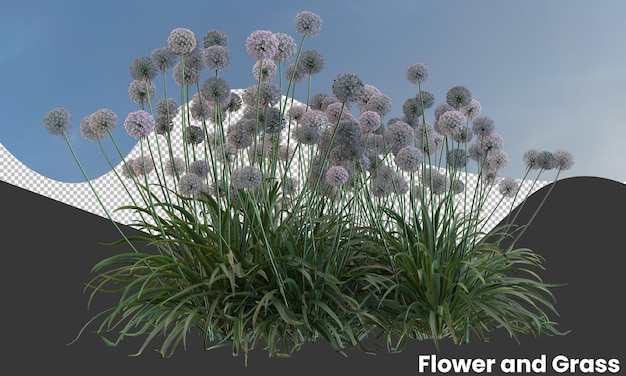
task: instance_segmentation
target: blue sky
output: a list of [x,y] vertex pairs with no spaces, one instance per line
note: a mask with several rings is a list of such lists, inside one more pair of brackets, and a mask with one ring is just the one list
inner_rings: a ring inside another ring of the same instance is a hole
[[[394,110],[388,117],[401,116],[404,100],[415,95],[417,87],[405,80],[406,67],[418,61],[428,65],[431,74],[422,87],[434,94],[437,104],[444,101],[447,90],[456,85],[466,86],[482,106],[482,114],[493,118],[511,160],[501,175],[522,178],[524,171],[522,156],[527,149],[550,150],[567,149],[575,155],[576,165],[560,177],[595,176],[626,182],[625,119],[626,89],[626,2],[619,0],[587,1],[572,0],[382,1],[184,1],[27,1],[4,2],[0,18],[0,80],[3,116],[0,128],[0,142],[25,165],[43,175],[60,181],[77,182],[84,180],[62,137],[49,136],[40,121],[49,108],[66,107],[75,119],[69,136],[90,178],[96,178],[109,170],[97,145],[82,139],[78,130],[81,118],[105,107],[116,112],[121,121],[114,135],[125,153],[135,145],[135,140],[126,134],[121,123],[128,113],[139,108],[128,99],[127,89],[132,79],[127,69],[134,58],[149,55],[155,48],[165,46],[171,30],[179,26],[191,29],[201,39],[208,30],[218,29],[227,33],[233,62],[222,74],[232,88],[245,88],[255,83],[250,70],[255,61],[245,52],[245,40],[252,31],[260,29],[289,34],[300,40],[292,25],[295,15],[304,9],[317,13],[323,20],[322,33],[305,41],[305,49],[316,49],[325,56],[325,69],[313,79],[312,93],[331,92],[332,79],[339,73],[357,73],[365,83],[373,85],[393,100]],[[295,99],[306,100],[306,89],[301,85]],[[159,77],[157,98],[164,96]],[[551,180],[554,174],[546,174],[544,180]]]

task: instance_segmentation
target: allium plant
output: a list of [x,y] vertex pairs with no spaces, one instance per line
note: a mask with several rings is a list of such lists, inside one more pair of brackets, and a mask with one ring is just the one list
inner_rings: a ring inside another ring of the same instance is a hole
[[[97,325],[95,330],[111,347],[128,337],[144,337],[138,355],[158,341],[158,355],[169,356],[191,336],[200,336],[206,349],[231,345],[234,355],[262,347],[272,356],[290,356],[305,343],[323,339],[339,352],[354,346],[367,352],[374,336],[390,351],[401,351],[408,340],[452,340],[459,345],[473,338],[485,339],[488,330],[505,330],[513,337],[528,333],[536,335],[558,333],[550,316],[555,314],[551,286],[541,281],[531,269],[542,266],[542,257],[507,240],[523,233],[510,222],[491,231],[486,224],[499,208],[511,209],[525,198],[518,180],[500,177],[501,168],[509,161],[502,138],[466,87],[451,88],[429,122],[425,110],[435,105],[435,95],[422,89],[430,75],[424,63],[410,64],[405,76],[419,90],[402,105],[404,117],[385,119],[392,109],[391,98],[353,73],[340,73],[328,87],[329,92],[310,95],[311,77],[325,66],[320,52],[301,49],[305,39],[321,32],[321,17],[306,11],[295,16],[295,31],[303,36],[298,46],[288,34],[257,29],[244,42],[253,62],[250,87],[232,91],[221,72],[230,62],[226,33],[211,29],[200,43],[190,29],[173,29],[164,47],[154,48],[151,57],[132,61],[130,98],[140,107],[126,116],[123,124],[129,136],[137,138],[140,156],[121,156],[117,167],[103,149],[129,205],[108,209],[101,200],[75,154],[76,160],[100,204],[122,238],[117,244],[128,244],[133,251],[108,257],[93,267],[96,275],[89,284],[94,299],[104,291],[119,294],[119,303],[98,313],[85,327]],[[547,170],[561,171],[573,166],[573,156],[567,151],[529,151],[523,155],[528,174],[536,172],[535,181]],[[102,109],[82,119],[79,133],[93,142],[110,136],[119,119],[112,110]],[[63,135],[73,153],[68,132],[71,122],[70,111],[56,107],[43,116],[43,127],[53,135]],[[127,238],[109,213],[126,210],[137,218],[131,226],[140,231],[138,236]],[[292,93],[305,76],[309,78],[306,103],[298,103]],[[167,95],[167,75],[180,86],[180,103]],[[163,97],[156,99],[155,71],[163,77]],[[495,207],[486,205],[493,195],[500,195]]]

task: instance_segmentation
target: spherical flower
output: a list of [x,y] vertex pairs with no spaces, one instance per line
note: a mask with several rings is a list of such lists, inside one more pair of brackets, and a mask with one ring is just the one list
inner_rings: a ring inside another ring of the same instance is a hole
[[155,97],[156,93],[156,87],[151,81],[133,80],[129,86],[128,91],[129,97],[133,103],[142,104],[148,103],[151,99]]
[[158,100],[154,106],[154,112],[156,117],[165,117],[173,118],[178,115],[179,107],[175,99],[169,98],[163,98]]
[[79,127],[79,131],[83,137],[89,141],[96,141],[102,138],[101,137],[101,136],[95,133],[92,129],[90,125],[90,116],[86,116],[88,117],[83,118]]
[[473,160],[478,162],[479,161],[483,158],[484,154],[484,152],[480,143],[481,142],[475,142],[471,144],[470,144],[468,148],[468,152],[469,158]]
[[480,137],[483,137],[489,134],[494,132],[495,127],[494,122],[491,118],[484,116],[480,116],[474,118],[472,122],[472,129],[475,134]]
[[344,107],[343,103],[339,102],[335,102],[333,103],[328,105],[324,111],[328,119],[328,120],[331,124],[335,124],[339,122],[341,118],[344,113]]
[[153,117],[147,112],[143,110],[137,110],[139,111],[130,112],[126,118],[124,122],[124,126],[127,132],[130,136],[135,138],[144,137],[148,136],[154,129],[155,121]]
[[262,179],[262,175],[260,170],[256,167],[252,166],[247,166],[243,167],[237,168],[232,171],[231,182],[232,186],[236,189],[252,189],[257,188],[260,184]]
[[490,153],[495,150],[499,150],[503,148],[503,139],[499,134],[495,133],[490,133],[479,140],[481,144],[483,150]]
[[392,109],[392,102],[390,97],[386,95],[382,94],[374,94],[368,101],[365,110],[377,112],[380,116],[384,116],[390,113]]
[[297,69],[301,75],[311,75],[316,74],[322,71],[324,67],[325,63],[324,58],[322,54],[315,50],[305,50],[301,52],[297,62]]
[[130,65],[129,70],[131,75],[134,80],[150,81],[155,78],[158,72],[158,69],[153,60],[149,57],[138,57],[133,60]]
[[324,97],[321,103],[321,110],[326,112],[327,111],[329,106],[333,104],[337,104],[341,105],[341,102],[335,97],[331,95],[327,95],[329,96]]
[[275,78],[277,71],[277,66],[273,61],[269,60],[265,61],[266,60],[258,60],[253,66],[252,72],[255,79],[259,81],[265,82],[273,80]]
[[236,93],[232,92],[231,92],[229,101],[225,107],[224,105],[224,110],[231,113],[236,112],[241,108],[242,104],[242,99],[240,95]]
[[230,99],[231,92],[230,87],[227,81],[220,77],[210,77],[204,81],[201,87],[201,93],[204,98],[211,103],[219,103],[222,105],[226,105]]
[[151,58],[156,67],[161,71],[173,68],[176,63],[176,55],[170,47],[160,47],[153,50],[151,54]]
[[183,63],[179,62],[175,64],[172,72],[172,76],[174,80],[179,86],[188,85],[194,85],[200,81],[201,75],[201,68],[196,66],[190,65],[185,64],[183,68]]
[[139,156],[132,160],[132,168],[134,175],[138,177],[147,175],[153,171],[155,167],[153,160],[147,156]]
[[538,164],[539,168],[546,170],[550,170],[556,167],[556,163],[557,163],[556,159],[553,153],[548,151],[543,151],[539,153],[538,160]]
[[[195,45],[197,46],[189,53],[184,55],[184,58],[185,69],[192,67],[202,70],[204,68],[203,59],[203,51],[199,47],[199,45]],[[183,59],[181,59],[181,63],[182,61]]]
[[303,124],[299,124],[293,131],[293,136],[296,142],[306,145],[312,145],[317,144],[321,136],[320,130],[316,127]]
[[423,155],[420,150],[415,147],[411,146],[407,146],[399,150],[395,157],[394,161],[397,166],[403,171],[408,172],[413,172],[417,171],[420,167],[423,160]]
[[170,34],[168,38],[168,44],[174,53],[179,54],[186,54],[190,52],[196,48],[197,44],[197,39],[195,35],[191,30],[184,28],[175,28]]
[[203,38],[203,45],[205,49],[214,46],[227,46],[228,42],[227,34],[220,30],[214,29],[208,31]]
[[349,176],[349,172],[342,166],[331,166],[327,171],[325,175],[325,183],[329,185],[339,187],[337,186],[342,186],[347,183]]
[[259,119],[263,127],[264,132],[270,134],[274,134],[278,133],[283,130],[285,126],[285,122],[284,118],[281,113],[280,109],[275,107],[268,107],[264,112],[260,114]]
[[491,151],[487,156],[486,163],[486,168],[493,171],[498,171],[507,165],[508,165],[509,159],[508,155],[505,151],[501,149]]
[[321,31],[322,23],[320,16],[312,12],[308,11],[304,11],[297,14],[294,21],[294,25],[295,29],[299,34],[311,37],[317,35]]
[[472,98],[471,93],[468,89],[462,86],[455,86],[448,91],[446,95],[446,102],[451,106],[457,110],[459,110],[464,107],[468,105]]
[[464,115],[459,111],[453,110],[455,111],[448,111],[441,115],[437,121],[437,124],[441,133],[444,135],[453,135],[466,124],[466,119]]
[[414,119],[418,117],[422,116],[424,107],[423,109],[421,102],[416,98],[408,98],[404,103],[402,109],[405,116],[409,119]]
[[559,149],[553,153],[556,163],[555,167],[560,170],[567,170],[572,167],[574,163],[574,159],[573,154],[565,150]]
[[462,180],[454,179],[450,184],[451,191],[455,194],[457,194],[457,195],[461,193],[465,190],[465,185]]
[[329,94],[325,93],[321,92],[323,93],[317,93],[311,96],[310,100],[309,101],[309,107],[314,110],[322,110],[322,103],[325,98],[329,96]]
[[244,90],[242,97],[243,102],[248,106],[254,109],[257,109],[257,104],[263,107],[276,105],[280,100],[282,96],[280,88],[272,82],[261,82],[260,85],[253,85]]
[[304,125],[309,126],[320,129],[324,129],[329,125],[329,121],[326,113],[320,110],[309,110],[304,113],[301,120],[301,124]]
[[498,185],[498,189],[500,193],[503,197],[512,198],[516,196],[518,192],[520,187],[520,183],[516,180],[512,178],[505,178],[500,181]]
[[415,138],[414,129],[410,125],[405,122],[401,121],[396,122],[387,126],[384,133],[385,143],[389,145],[393,150],[398,151],[407,146],[411,145]]
[[288,162],[292,161],[295,152],[294,148],[288,145],[280,145],[279,148],[278,152],[278,156],[279,160],[284,162]]
[[234,146],[227,142],[222,144],[217,145],[217,150],[214,150],[214,155],[217,161],[223,163],[231,163],[235,161],[238,154],[238,150]]
[[204,182],[203,178],[197,175],[192,173],[188,173],[181,176],[178,182],[178,190],[181,195],[191,197],[195,196],[201,192],[204,187]]
[[289,119],[293,121],[298,122],[302,119],[302,117],[307,110],[306,106],[304,105],[293,105],[286,112]]
[[448,151],[446,155],[446,164],[448,168],[455,169],[460,169],[466,167],[468,158],[468,153],[464,149],[460,148],[456,148]]
[[155,119],[155,132],[158,134],[162,135],[166,135],[171,132],[174,127],[174,122],[170,119],[166,117],[159,117]]
[[198,121],[202,121],[211,119],[214,115],[214,108],[209,104],[207,100],[206,100],[200,96],[194,96],[190,108],[190,112],[193,119]]
[[277,38],[278,42],[278,46],[276,54],[273,56],[273,60],[278,63],[279,62],[284,62],[292,59],[295,55],[297,47],[295,40],[289,35],[282,33],[275,33],[275,37]]
[[359,100],[365,93],[364,85],[358,75],[349,73],[339,73],[333,81],[332,88],[333,95],[342,102],[347,104]]
[[117,115],[110,109],[99,109],[90,116],[89,124],[94,133],[100,138],[104,137],[114,130],[117,126],[119,122]]
[[395,174],[392,180],[392,191],[397,195],[403,195],[409,192],[409,185],[407,181],[402,175],[396,174]]
[[442,103],[437,106],[434,111],[435,121],[438,121],[441,115],[444,113],[448,111],[453,111],[454,109],[453,107],[446,103]]
[[297,68],[295,64],[291,64],[284,68],[284,70],[285,78],[290,82],[295,83],[299,83],[304,81],[305,77],[305,75],[300,72]]
[[202,53],[202,60],[204,64],[208,69],[217,71],[226,69],[231,63],[231,55],[230,51],[227,47],[219,45],[214,45],[206,48]]
[[297,193],[298,185],[298,180],[287,176],[288,177],[284,177],[281,181],[282,190],[283,194],[288,195],[292,195]]
[[435,98],[433,94],[432,93],[428,91],[423,90],[419,92],[418,92],[416,96],[416,98],[422,105],[424,109],[428,109],[432,107],[433,106],[435,102]]
[[174,158],[167,161],[165,165],[165,171],[166,175],[175,177],[181,175],[185,170],[185,160],[182,158],[178,157],[174,157]]
[[374,86],[369,84],[365,84],[364,89],[364,94],[357,102],[357,106],[361,111],[365,111],[368,102],[374,95],[381,94],[380,90]]
[[539,169],[539,159],[540,153],[539,151],[534,149],[530,149],[524,153],[523,158],[525,164],[527,169]]
[[474,118],[480,114],[481,110],[481,103],[474,99],[471,99],[467,105],[462,108],[463,112],[467,118],[471,119]]
[[431,190],[431,193],[438,195],[442,194],[445,192],[447,184],[446,185],[447,180],[444,174],[434,169],[431,169],[424,174],[423,179],[423,186]]
[[254,133],[250,132],[246,127],[245,121],[239,121],[230,127],[226,136],[227,142],[232,145],[238,150],[244,149],[252,145],[254,141]]
[[381,118],[380,114],[374,111],[367,110],[361,113],[359,119],[359,123],[364,132],[369,133],[374,132],[379,129],[382,124]]
[[468,143],[473,137],[473,132],[467,125],[463,125],[462,127],[458,129],[456,133],[452,135],[452,137],[455,142],[462,143]]
[[205,135],[203,130],[200,126],[190,125],[186,127],[185,138],[187,143],[191,145],[197,145],[203,142],[205,138]]
[[428,68],[425,64],[421,63],[414,63],[409,66],[406,73],[407,78],[410,82],[415,84],[424,82],[428,77],[429,72]]
[[205,160],[196,160],[192,162],[191,162],[189,167],[190,173],[196,174],[197,175],[201,177],[205,177],[209,174],[210,170],[210,168],[209,163]]
[[257,30],[252,32],[246,40],[246,50],[249,55],[255,59],[259,60],[264,59],[272,59],[277,52],[279,42],[276,36],[271,31],[265,30]]

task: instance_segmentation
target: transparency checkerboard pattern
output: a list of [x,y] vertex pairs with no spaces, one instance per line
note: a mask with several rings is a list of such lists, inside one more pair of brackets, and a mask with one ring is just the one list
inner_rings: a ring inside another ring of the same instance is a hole
[[[123,161],[113,170],[96,179],[91,180],[91,187],[88,182],[74,183],[66,183],[47,178],[35,172],[24,165],[0,144],[0,180],[33,192],[103,217],[108,218],[122,224],[129,225],[139,219],[137,215],[130,211],[117,211],[113,209],[132,204],[132,200],[126,190],[136,197],[139,193],[133,184],[125,184],[125,189],[118,176],[122,175]],[[545,181],[532,181],[526,180],[521,182],[520,193],[514,203],[510,198],[503,201],[502,197],[495,188],[486,200],[482,211],[491,215],[487,220],[483,229],[486,233],[494,228],[510,211],[521,203],[523,199],[549,183]],[[182,156],[184,151],[181,132],[172,132],[172,149],[174,155]],[[471,191],[478,181],[478,176],[474,174],[469,174],[461,179],[466,179],[466,199],[470,199],[475,192]],[[129,153],[126,160],[142,156],[139,142]],[[243,108],[237,112],[230,114],[227,122],[234,123],[243,116]],[[182,126],[181,113],[174,119],[174,127],[179,130]],[[155,145],[154,137],[148,137],[150,145],[154,151],[166,145]],[[302,103],[289,100],[286,108]],[[155,169],[162,172],[159,160],[155,160]],[[244,90],[232,90],[240,96]],[[155,179],[150,177],[149,183],[156,183]],[[96,198],[94,191],[96,191],[102,204]]]

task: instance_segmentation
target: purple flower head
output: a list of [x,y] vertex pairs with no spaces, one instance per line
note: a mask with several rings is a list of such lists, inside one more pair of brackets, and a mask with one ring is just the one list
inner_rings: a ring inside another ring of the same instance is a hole
[[428,109],[432,107],[433,106],[435,102],[435,98],[433,94],[432,93],[428,91],[422,90],[423,91],[417,93],[416,98],[421,104],[422,105],[424,109]]
[[102,138],[101,137],[93,131],[90,124],[90,117],[92,116],[86,116],[88,117],[84,117],[80,124],[79,129],[79,131],[84,138],[89,141],[96,141]]
[[342,166],[331,166],[327,171],[325,175],[325,183],[332,186],[342,186],[347,183],[349,176],[348,171]]
[[448,151],[446,155],[446,163],[447,167],[454,170],[459,169],[466,167],[468,158],[468,153],[464,149],[460,148],[456,148]]
[[246,148],[252,145],[254,141],[254,137],[255,133],[250,131],[247,126],[245,118],[230,126],[226,138],[228,143],[234,146],[237,150],[241,150]]
[[258,60],[272,59],[277,52],[279,42],[276,36],[271,31],[265,30],[257,30],[252,32],[246,41],[246,50],[249,55],[255,59]]
[[209,163],[205,160],[199,159],[201,160],[196,160],[190,163],[190,172],[197,175],[201,177],[205,177],[209,174],[210,170],[210,168]]
[[431,169],[424,174],[423,181],[422,183],[424,187],[430,189],[433,194],[439,195],[444,193],[447,187],[447,181],[445,175],[439,171],[435,169]]
[[540,153],[539,151],[534,149],[530,149],[524,153],[523,158],[525,164],[527,169],[539,169],[539,157]]
[[550,170],[555,168],[557,162],[555,157],[553,153],[548,151],[543,151],[539,153],[538,160],[538,164],[539,168],[546,170]]
[[294,25],[295,29],[299,34],[311,37],[317,35],[321,31],[322,23],[320,16],[312,12],[308,11],[304,11],[297,14],[294,21]]
[[560,170],[567,170],[571,168],[574,164],[574,159],[573,154],[568,151],[560,149],[561,150],[556,150],[553,154],[556,161],[555,167]]
[[291,64],[284,68],[284,70],[285,78],[289,81],[293,83],[299,83],[304,81],[305,77],[305,75],[300,72],[297,68],[295,64]]
[[302,119],[302,117],[307,110],[306,106],[301,104],[299,105],[294,105],[290,107],[287,111],[287,115],[289,119],[293,121],[298,122]]
[[474,99],[471,99],[467,105],[462,108],[462,109],[464,113],[467,118],[472,119],[476,117],[480,114],[482,108],[480,102]]
[[399,150],[395,157],[394,161],[397,166],[403,171],[408,172],[413,172],[417,171],[420,167],[423,160],[423,155],[420,150],[415,147],[411,146],[407,146]]
[[457,130],[457,132],[452,135],[452,137],[455,142],[462,143],[467,143],[471,141],[473,137],[474,133],[473,132],[467,125],[463,125],[462,127]]
[[236,93],[232,92],[231,93],[230,98],[228,103],[224,108],[224,110],[231,113],[236,112],[242,107],[242,99],[240,95]]
[[254,77],[257,81],[266,82],[271,81],[275,78],[277,71],[277,66],[273,61],[269,60],[265,61],[266,60],[258,60],[253,66],[252,72]]
[[95,112],[89,116],[89,124],[93,132],[100,138],[104,137],[114,130],[117,126],[119,122],[117,115],[110,109],[100,109]]
[[315,50],[305,50],[300,53],[297,64],[297,70],[303,75],[311,75],[316,74],[322,71],[324,67],[325,63],[324,58],[322,54]]
[[409,119],[415,119],[423,115],[423,109],[421,101],[417,98],[408,98],[404,103],[402,109],[405,116]]
[[132,163],[131,165],[134,175],[138,177],[141,176],[145,176],[149,174],[154,170],[155,166],[153,161],[151,157],[145,156],[139,156],[131,161]]
[[466,124],[466,119],[464,115],[459,111],[447,111],[439,117],[437,124],[441,133],[444,135],[453,135]]
[[149,57],[138,57],[133,60],[130,65],[129,70],[131,75],[134,80],[139,80],[150,81],[155,78],[158,72],[158,69],[153,60]]
[[439,120],[440,116],[444,113],[448,111],[453,111],[454,109],[453,107],[446,103],[442,103],[437,106],[434,111],[435,121]]
[[500,193],[503,197],[512,198],[516,196],[519,190],[520,186],[520,182],[512,178],[505,178],[500,181],[498,185],[498,189]]
[[329,121],[326,113],[320,110],[312,110],[310,109],[303,114],[300,124],[320,129],[325,129],[329,125]]
[[260,185],[262,180],[262,176],[261,172],[257,167],[251,166],[247,166],[234,169],[231,176],[231,183],[234,189],[252,189],[256,188]]
[[347,104],[359,100],[365,93],[364,85],[358,75],[349,73],[339,73],[333,81],[332,88],[333,95],[342,102]]
[[374,86],[369,84],[365,84],[364,89],[364,94],[359,100],[357,103],[357,107],[362,111],[365,111],[368,101],[375,95],[381,94],[381,93],[378,88]]
[[182,54],[187,54],[196,48],[197,44],[197,39],[195,35],[191,30],[184,28],[175,28],[170,34],[168,38],[168,44],[174,53],[181,55]]
[[190,112],[193,119],[198,121],[202,121],[212,119],[214,115],[214,108],[210,105],[208,101],[203,98],[202,96],[194,95],[190,108]]
[[165,165],[165,171],[166,175],[175,177],[181,175],[185,170],[185,160],[182,158],[178,157],[174,157],[174,158],[167,161]]
[[273,60],[278,63],[287,61],[293,58],[296,52],[297,46],[293,38],[289,35],[282,33],[275,33],[275,37],[277,38],[278,42],[278,46],[276,54],[273,56]]
[[127,132],[130,136],[135,138],[144,137],[148,136],[154,129],[155,125],[155,121],[153,117],[147,112],[143,110],[137,110],[139,111],[130,112],[126,118],[124,122],[124,126]]
[[231,55],[230,51],[227,47],[219,45],[214,45],[206,48],[202,53],[202,60],[205,66],[210,70],[214,70],[214,71],[227,69],[231,62]]
[[170,47],[160,47],[153,50],[151,54],[151,58],[156,67],[161,71],[166,71],[164,70],[173,68],[176,63],[176,55]]
[[485,116],[480,116],[474,118],[472,122],[472,129],[477,136],[482,137],[492,133],[495,128],[494,122],[492,119]]
[[446,97],[446,102],[455,109],[459,110],[469,104],[472,98],[471,93],[468,89],[462,86],[455,86],[448,91]]
[[364,132],[367,133],[375,132],[382,125],[381,118],[380,114],[374,111],[363,111],[359,118],[359,123]]
[[369,99],[367,103],[366,110],[373,111],[377,112],[380,116],[384,116],[391,112],[392,106],[391,98],[386,95],[382,94],[375,94]]
[[212,104],[219,103],[223,106],[227,106],[231,94],[230,87],[226,80],[220,77],[210,77],[204,81],[201,87],[201,94],[203,98],[204,98]]
[[157,118],[161,117],[165,117],[165,118],[169,117],[171,119],[178,115],[179,109],[178,103],[174,99],[170,98],[162,98],[157,101],[154,107],[154,113]]
[[190,125],[186,127],[185,138],[186,138],[186,142],[191,145],[197,145],[203,142],[205,138],[205,135],[203,130],[200,126]]
[[334,102],[330,104],[329,104],[324,111],[327,116],[328,120],[331,124],[335,124],[339,122],[341,118],[344,113],[344,107],[343,103],[339,102]]
[[70,127],[72,119],[71,118],[71,113],[65,108],[58,107],[50,110],[45,114],[42,120],[43,125],[46,130],[53,135],[63,135]]
[[214,46],[227,46],[228,42],[228,37],[223,31],[214,29],[208,31],[203,38],[203,45],[205,49]]
[[335,104],[337,103],[341,104],[341,102],[335,97],[331,95],[328,95],[323,98],[321,102],[321,110],[326,112],[331,104]]
[[503,139],[499,134],[495,133],[491,133],[480,139],[482,150],[490,153],[493,151],[503,149]]
[[156,87],[151,81],[137,80],[133,80],[129,86],[128,91],[129,97],[131,100],[133,102],[141,105],[150,102],[151,99],[155,97],[156,93]]
[[485,167],[489,170],[496,171],[496,172],[500,170],[507,165],[508,165],[509,159],[508,155],[505,151],[501,149],[497,149],[489,152],[487,156],[486,163]]
[[414,63],[409,66],[406,73],[407,78],[410,82],[415,84],[424,82],[428,77],[429,72],[428,68],[425,64],[421,63]]
[[280,101],[282,94],[279,87],[273,83],[269,82],[261,82],[260,85],[253,85],[244,90],[242,97],[243,102],[248,106],[255,109],[257,108],[257,104],[263,107],[276,105]]
[[196,66],[190,65],[185,64],[185,66],[180,62],[176,63],[172,72],[172,76],[175,82],[180,86],[187,85],[187,86],[194,85],[200,81],[201,75],[201,68]]
[[204,182],[203,178],[193,173],[189,173],[180,177],[178,184],[178,189],[180,194],[184,196],[191,197],[195,196],[201,192],[204,186]]
[[170,118],[164,117],[157,117],[155,120],[155,132],[158,134],[162,135],[166,135],[171,132],[174,127],[174,123]]
[[397,121],[392,124],[387,126],[384,133],[385,143],[389,145],[391,148],[397,152],[403,148],[412,144],[415,138],[414,129],[410,125],[405,122],[401,121]]
[[306,145],[312,145],[317,144],[320,138],[321,134],[319,128],[303,124],[299,124],[293,131],[293,136],[296,142]]

